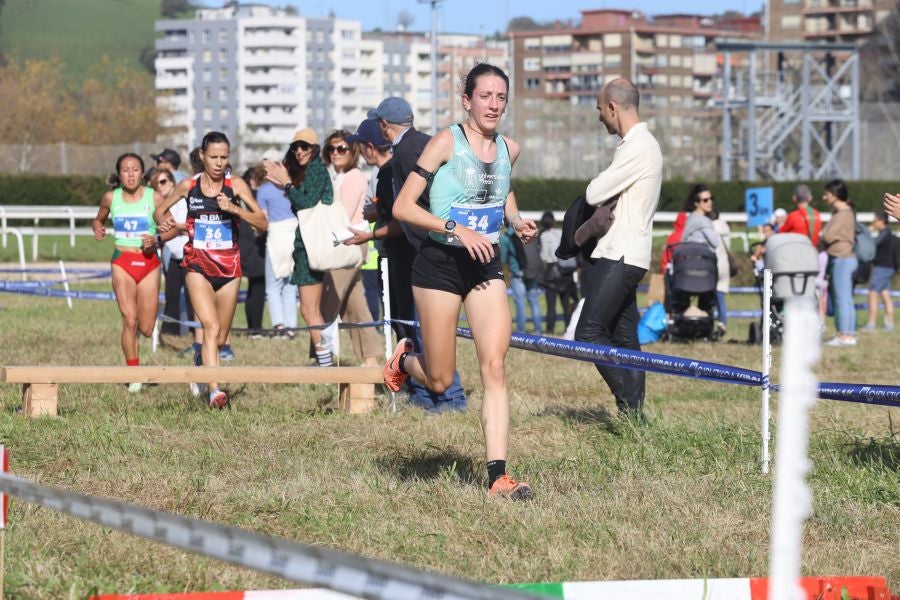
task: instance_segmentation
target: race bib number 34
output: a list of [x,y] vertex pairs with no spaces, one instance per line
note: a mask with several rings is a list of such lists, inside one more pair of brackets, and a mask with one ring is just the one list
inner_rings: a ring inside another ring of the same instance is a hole
[[488,238],[491,243],[497,243],[504,213],[504,201],[487,204],[451,204],[450,218],[460,225],[467,227]]
[[225,223],[198,221],[195,221],[194,240],[193,245],[195,249],[210,250],[220,250],[231,249],[233,245],[232,229]]
[[115,233],[115,237],[121,239],[133,239],[140,238],[144,235],[149,235],[149,220],[145,214],[140,216],[118,216],[113,218],[113,222]]

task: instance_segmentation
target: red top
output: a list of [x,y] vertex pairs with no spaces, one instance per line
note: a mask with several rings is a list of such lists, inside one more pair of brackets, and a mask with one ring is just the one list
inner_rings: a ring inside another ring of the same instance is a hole
[[[807,208],[799,208],[789,213],[785,223],[778,229],[778,233],[799,233],[805,235],[810,238],[814,246],[818,247],[819,238],[822,226],[821,217],[819,211],[809,207]],[[812,229],[810,227],[809,216],[808,211],[812,213],[813,217]]]

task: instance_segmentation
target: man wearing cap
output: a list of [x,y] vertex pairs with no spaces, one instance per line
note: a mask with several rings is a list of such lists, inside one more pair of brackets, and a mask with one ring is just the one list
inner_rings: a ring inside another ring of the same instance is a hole
[[[393,191],[391,204],[409,175],[416,167],[418,159],[431,137],[413,127],[414,116],[410,104],[402,97],[388,97],[368,113],[368,118],[376,120],[384,139],[390,141],[392,151]],[[448,410],[465,410],[468,403],[457,371],[452,384],[443,394],[436,394],[409,377],[406,384],[410,392],[410,402],[428,410],[442,412]],[[404,254],[405,258],[399,262],[405,281],[404,285],[409,287],[409,296],[412,296],[411,285],[412,259],[428,235],[426,231],[401,223],[402,229],[414,252]],[[408,320],[417,320],[413,302],[407,312],[393,311],[396,318]],[[427,187],[418,200],[419,205],[427,208],[429,204]],[[409,339],[414,339],[417,351],[421,351],[422,346],[418,328],[415,336]],[[390,270],[395,270],[395,260],[390,263]]]
[[[395,316],[413,314],[414,304],[410,280],[412,260],[415,251],[405,236],[399,221],[394,220],[392,213],[394,197],[391,146],[383,137],[377,119],[366,119],[359,126],[357,132],[346,139],[348,143],[359,142],[362,155],[367,164],[377,168],[377,174],[373,177],[364,210],[366,218],[375,221],[374,230],[358,232],[344,243],[361,245],[373,240],[377,242],[380,255],[390,259],[389,280],[390,305]],[[392,324],[399,337],[412,337],[416,334],[414,328],[398,324]]]
[[812,196],[810,188],[804,184],[800,184],[795,187],[792,198],[797,208],[788,214],[786,219],[778,230],[779,233],[799,233],[809,237],[814,247],[818,247],[819,236],[822,226],[820,212],[810,206]]
[[180,155],[174,150],[169,148],[165,148],[157,154],[151,154],[151,158],[155,161],[157,168],[163,169],[167,169],[172,172],[176,185],[188,176],[178,169],[181,163]]

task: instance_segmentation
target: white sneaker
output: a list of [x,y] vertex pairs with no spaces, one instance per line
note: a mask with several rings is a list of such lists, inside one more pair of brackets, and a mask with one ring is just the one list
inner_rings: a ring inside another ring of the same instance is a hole
[[857,345],[857,341],[855,337],[845,339],[837,336],[824,343],[825,345],[834,347],[855,346]]
[[129,383],[126,390],[130,393],[141,393],[143,386],[143,384],[139,382]]
[[203,388],[203,384],[195,383],[189,383],[189,388],[191,393],[194,398],[198,397],[205,391]]

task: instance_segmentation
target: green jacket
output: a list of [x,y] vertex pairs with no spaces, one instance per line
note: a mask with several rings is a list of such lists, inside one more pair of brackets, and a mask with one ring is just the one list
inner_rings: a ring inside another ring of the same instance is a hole
[[[320,157],[316,156],[309,163],[300,185],[290,189],[288,195],[293,212],[309,208],[321,202],[329,206],[333,201],[333,190],[331,180],[327,170]],[[290,279],[292,284],[301,286],[321,283],[324,278],[324,272],[310,271],[306,250],[298,227],[295,236],[293,257],[295,266]]]

